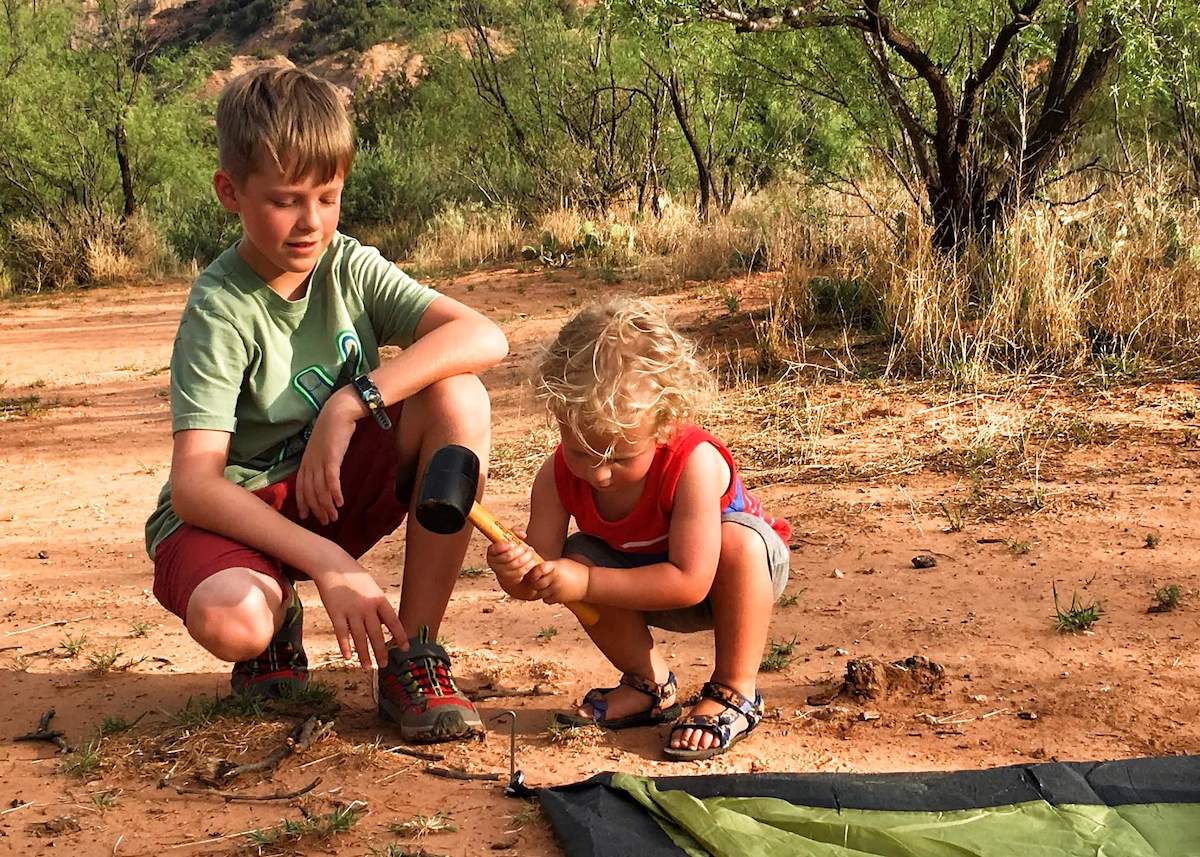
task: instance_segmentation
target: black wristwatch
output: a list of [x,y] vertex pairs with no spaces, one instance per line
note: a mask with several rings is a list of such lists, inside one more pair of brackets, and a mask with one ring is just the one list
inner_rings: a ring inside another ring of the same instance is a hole
[[382,429],[389,431],[392,427],[392,422],[386,411],[384,401],[380,392],[375,384],[366,373],[359,375],[353,379],[352,383],[364,404],[375,421]]

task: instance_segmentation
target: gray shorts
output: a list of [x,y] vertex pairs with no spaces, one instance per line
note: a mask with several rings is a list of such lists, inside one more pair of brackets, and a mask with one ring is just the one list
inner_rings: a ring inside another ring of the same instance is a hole
[[[577,532],[569,536],[564,544],[563,555],[578,557],[590,565],[611,568],[633,568],[668,561],[668,554],[640,554],[618,551],[597,537]],[[722,515],[722,523],[732,522],[748,527],[760,535],[765,546],[767,563],[772,585],[774,601],[781,596],[788,581],[790,566],[790,554],[787,546],[776,531],[760,517],[743,512],[731,512]],[[644,612],[648,625],[672,631],[685,632],[708,630],[713,629],[713,616],[710,600],[706,597],[703,601],[690,607]]]

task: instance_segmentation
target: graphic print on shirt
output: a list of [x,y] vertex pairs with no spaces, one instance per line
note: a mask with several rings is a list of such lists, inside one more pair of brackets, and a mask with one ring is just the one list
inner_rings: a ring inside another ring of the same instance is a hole
[[336,389],[364,371],[364,363],[362,349],[354,330],[343,330],[337,334],[335,344],[340,360],[336,381],[323,366],[316,364],[306,367],[296,374],[292,380],[292,386],[309,404],[315,413]]

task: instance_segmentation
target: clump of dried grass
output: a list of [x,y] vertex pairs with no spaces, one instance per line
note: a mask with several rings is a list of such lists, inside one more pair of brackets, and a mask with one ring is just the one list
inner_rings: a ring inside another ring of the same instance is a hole
[[524,483],[530,480],[559,442],[559,433],[556,425],[547,424],[535,426],[517,438],[499,441],[494,444],[491,452],[489,464],[489,479],[513,480]]
[[148,222],[136,217],[124,220],[106,212],[88,212],[78,207],[63,212],[55,221],[33,220],[17,220],[10,224],[8,236],[0,244],[8,289],[17,292],[36,292],[126,282],[144,275],[156,275],[168,268],[167,253],[160,239]]
[[762,385],[751,382],[740,383],[722,392],[707,406],[702,422],[729,447],[740,469],[760,477],[794,478],[817,459],[820,452],[826,406],[814,403],[809,397],[807,388],[790,378]]
[[449,206],[436,213],[417,240],[413,255],[417,267],[423,270],[460,270],[515,258],[522,247],[524,230],[514,210],[507,208],[494,208]]

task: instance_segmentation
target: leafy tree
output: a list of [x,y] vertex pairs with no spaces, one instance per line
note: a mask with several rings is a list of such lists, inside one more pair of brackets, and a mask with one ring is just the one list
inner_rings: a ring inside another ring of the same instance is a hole
[[743,35],[787,30],[821,34],[829,48],[812,68],[787,70],[869,126],[879,119],[863,98],[874,98],[889,111],[890,121],[875,128],[884,138],[874,146],[881,159],[905,182],[934,225],[936,244],[943,250],[958,250],[968,241],[1002,227],[1020,199],[1033,195],[1088,117],[1089,101],[1108,77],[1137,19],[1126,2],[1073,0],[954,0],[926,4],[872,0],[812,0],[776,6],[751,3],[724,5],[716,0],[690,0],[682,6],[668,0],[655,8],[659,16],[691,16],[728,24]]

